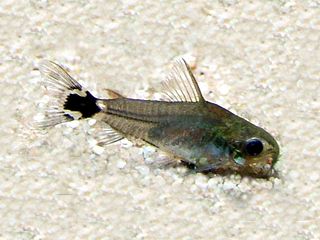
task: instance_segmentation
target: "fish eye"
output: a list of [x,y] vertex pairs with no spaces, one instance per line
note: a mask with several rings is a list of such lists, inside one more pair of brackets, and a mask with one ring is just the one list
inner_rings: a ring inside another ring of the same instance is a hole
[[245,146],[245,150],[248,155],[252,156],[256,156],[260,154],[263,150],[263,143],[258,139],[254,138],[246,141]]

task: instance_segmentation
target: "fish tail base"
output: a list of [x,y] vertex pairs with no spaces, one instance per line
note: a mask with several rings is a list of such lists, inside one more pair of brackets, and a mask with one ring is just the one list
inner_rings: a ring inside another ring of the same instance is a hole
[[101,109],[97,104],[98,99],[93,96],[90,92],[86,90],[74,79],[63,68],[54,62],[46,61],[40,64],[39,69],[44,80],[43,84],[47,90],[49,98],[46,105],[46,109],[39,120],[36,121],[36,125],[41,128],[46,128],[51,127],[64,122],[93,117],[97,113],[101,111]]

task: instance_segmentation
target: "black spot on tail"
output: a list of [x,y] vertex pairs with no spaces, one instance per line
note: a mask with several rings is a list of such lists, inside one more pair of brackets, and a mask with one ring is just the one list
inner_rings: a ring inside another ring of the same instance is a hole
[[69,94],[64,104],[64,108],[65,110],[76,111],[80,112],[82,114],[82,118],[88,118],[101,111],[100,107],[96,105],[97,100],[90,92],[86,91],[86,96],[84,97],[77,94],[71,93],[73,94]]

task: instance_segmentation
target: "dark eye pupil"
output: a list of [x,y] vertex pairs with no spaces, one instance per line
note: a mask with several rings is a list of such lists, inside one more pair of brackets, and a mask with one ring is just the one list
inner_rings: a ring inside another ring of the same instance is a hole
[[257,139],[251,139],[246,142],[245,149],[248,155],[252,156],[256,156],[261,153],[263,149],[263,145],[261,141]]

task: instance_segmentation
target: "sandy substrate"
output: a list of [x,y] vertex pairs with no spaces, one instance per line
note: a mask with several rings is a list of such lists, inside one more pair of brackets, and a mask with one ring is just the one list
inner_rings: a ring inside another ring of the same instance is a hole
[[[141,4],[136,1],[1,1],[0,6],[0,147],[0,239],[297,239],[320,239],[320,98],[320,2],[308,0],[298,1],[239,1],[235,0],[207,1],[155,1]],[[186,175],[184,168],[159,169],[145,165],[142,153],[150,150],[145,147],[133,146],[127,141],[103,148],[97,147],[87,133],[90,127],[88,121],[56,127],[47,133],[40,135],[28,130],[28,126],[41,107],[45,92],[39,85],[40,77],[35,68],[40,60],[49,59],[59,62],[68,68],[77,79],[98,96],[105,96],[104,88],[115,89],[130,97],[153,99],[157,97],[159,87],[167,72],[171,61],[178,56],[183,56],[194,65],[196,75],[206,98],[219,104],[264,127],[274,134],[281,145],[281,158],[277,166],[284,180],[267,181],[246,178],[196,175]]]

